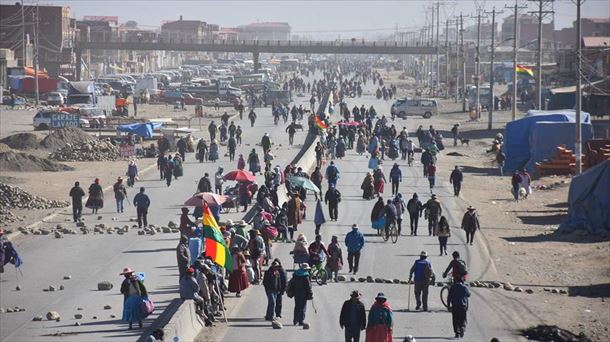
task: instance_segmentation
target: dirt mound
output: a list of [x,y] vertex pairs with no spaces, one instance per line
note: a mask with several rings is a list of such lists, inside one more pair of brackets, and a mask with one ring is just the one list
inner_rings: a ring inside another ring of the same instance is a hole
[[537,325],[539,326],[529,328],[522,331],[524,336],[529,340],[533,340],[545,342],[591,342],[591,340],[582,333],[577,335],[567,330],[555,326],[541,325]]
[[44,138],[40,143],[41,146],[48,149],[56,150],[61,148],[68,144],[72,145],[76,145],[92,141],[96,139],[88,134],[82,130],[78,128],[64,128],[55,130],[49,135]]
[[17,133],[19,134],[12,135],[0,140],[3,143],[14,149],[25,150],[36,149],[40,147],[38,138],[35,134],[31,133]]
[[0,171],[23,171],[27,172],[40,171],[64,171],[75,170],[72,167],[49,160],[45,158],[40,158],[26,153],[10,151],[0,153]]

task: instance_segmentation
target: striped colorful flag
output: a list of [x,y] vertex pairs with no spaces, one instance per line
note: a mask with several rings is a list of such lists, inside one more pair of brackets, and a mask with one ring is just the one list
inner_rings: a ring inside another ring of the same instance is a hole
[[516,69],[517,74],[524,76],[528,76],[533,77],[534,75],[532,69],[519,64],[517,64]]
[[316,115],[315,118],[315,123],[318,128],[322,129],[326,129],[328,127],[326,123],[323,121]]
[[232,256],[220,229],[209,208],[206,204],[203,210],[203,216],[202,220],[203,228],[203,235],[205,238],[205,255],[211,257],[214,262],[223,267],[230,273],[232,270]]

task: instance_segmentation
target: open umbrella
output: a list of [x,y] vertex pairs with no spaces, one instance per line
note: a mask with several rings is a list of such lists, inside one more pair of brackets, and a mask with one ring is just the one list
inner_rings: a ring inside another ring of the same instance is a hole
[[211,192],[202,192],[194,195],[191,198],[184,202],[184,206],[189,206],[202,207],[206,204],[215,206],[220,205],[224,203],[228,200],[227,196],[221,195],[216,194]]
[[310,190],[314,192],[319,193],[320,191],[318,187],[309,179],[308,178],[295,176],[295,177],[288,178],[291,185],[292,186],[297,186],[307,190]]
[[245,181],[254,182],[256,179],[251,173],[243,170],[236,170],[228,173],[224,176],[224,180],[241,181]]

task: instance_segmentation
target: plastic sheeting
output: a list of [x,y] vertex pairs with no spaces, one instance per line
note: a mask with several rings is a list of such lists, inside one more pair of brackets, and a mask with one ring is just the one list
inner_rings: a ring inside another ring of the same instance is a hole
[[[534,168],[536,162],[541,162],[554,156],[557,150],[557,146],[564,145],[573,151],[575,147],[575,139],[576,131],[575,122],[536,122],[533,126],[530,138],[531,145],[530,158],[525,167],[528,171],[533,172]],[[593,129],[591,124],[583,123],[581,127],[583,145],[587,141],[593,138]]]
[[[524,167],[526,166],[531,158],[531,136],[534,126],[538,122],[575,122],[575,111],[567,108],[566,110],[544,111],[540,111],[530,110],[523,118],[507,123],[505,131],[503,149],[506,155],[505,167],[504,168],[505,174]],[[590,115],[583,111],[581,117],[581,122],[591,124]],[[560,143],[568,145],[568,140]]]
[[607,234],[610,230],[610,159],[604,162],[599,164],[580,175],[573,178],[570,187],[568,195],[568,219],[560,225],[560,231],[569,231],[583,229],[591,233],[602,233]]
[[159,129],[163,127],[163,123],[151,122],[146,123],[137,123],[121,125],[117,126],[117,131],[122,132],[130,133],[146,138],[152,138],[154,130]]

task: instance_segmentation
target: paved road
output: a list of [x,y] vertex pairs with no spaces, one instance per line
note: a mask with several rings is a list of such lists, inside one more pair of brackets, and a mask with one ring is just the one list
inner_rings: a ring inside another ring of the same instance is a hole
[[[237,302],[230,315],[228,328],[224,330],[224,334],[214,336],[211,340],[236,341],[339,341],[344,338],[338,322],[341,305],[352,290],[357,289],[363,293],[363,301],[368,310],[378,292],[384,292],[394,310],[394,338],[401,341],[407,335],[413,335],[420,341],[441,341],[453,338],[450,313],[445,310],[440,301],[439,288],[431,288],[429,296],[429,312],[414,312],[415,302],[413,296],[409,305],[408,296],[414,290],[406,285],[357,283],[349,282],[320,286],[314,285],[314,299],[317,314],[309,301],[306,319],[311,325],[310,331],[292,325],[294,302],[284,296],[283,330],[272,330],[270,323],[263,320],[266,304],[266,297],[262,286],[251,287],[242,298],[230,300]],[[483,237],[479,233],[474,247],[465,247],[465,236],[461,230],[452,229],[452,236],[449,241],[449,256],[438,256],[439,251],[437,238],[427,236],[427,221],[421,219],[419,225],[419,237],[401,236],[397,244],[385,243],[370,227],[370,213],[375,201],[366,201],[361,198],[360,185],[367,169],[367,159],[351,150],[343,160],[336,161],[342,174],[337,187],[343,194],[339,209],[339,222],[326,222],[320,231],[327,246],[332,235],[337,235],[342,243],[352,224],[357,223],[365,236],[366,242],[362,255],[358,277],[370,275],[374,277],[407,279],[410,267],[422,250],[427,251],[439,279],[449,261],[453,250],[459,251],[468,263],[472,280],[496,280],[496,270],[490,261]],[[521,340],[512,329],[530,318],[524,305],[517,300],[505,296],[504,291],[474,288],[472,292],[470,315],[465,341],[489,341],[494,335],[504,341]],[[410,167],[399,161],[404,177],[399,191],[408,198],[416,191],[422,200],[427,200],[429,196],[428,181],[422,177],[421,164]],[[443,205],[443,212],[448,218],[451,226],[459,226],[466,204],[462,198],[455,198],[448,182],[440,182],[435,191]],[[380,113],[388,112],[389,104],[368,96],[361,99],[348,100],[348,107],[373,104]],[[304,232],[310,242],[313,238],[314,226],[312,221],[314,210],[313,199],[308,199],[308,220],[299,227],[299,232]],[[292,260],[289,253],[294,244],[276,244],[275,257],[280,257],[287,269],[292,269]],[[419,124],[427,124],[426,119],[409,119],[409,121],[397,121],[398,129],[407,123],[409,132],[414,132]],[[383,165],[387,177],[392,164],[389,160]],[[403,224],[403,231],[408,230],[408,217]],[[348,254],[343,246],[344,258]],[[347,259],[343,270],[347,270]]]
[[[16,313],[3,313],[0,317],[0,341],[72,340],[77,341],[134,341],[142,330],[126,331],[127,326],[120,321],[122,311],[122,295],[118,292],[123,278],[119,274],[125,265],[147,274],[145,282],[152,299],[157,303],[157,311],[146,320],[147,325],[177,296],[178,280],[175,249],[178,241],[178,234],[159,234],[152,236],[140,236],[132,229],[127,235],[69,235],[62,239],[56,239],[50,236],[30,236],[19,239],[17,247],[25,263],[22,267],[23,275],[14,273],[12,266],[2,276],[0,287],[0,307],[7,308],[17,306],[25,307],[28,311]],[[236,161],[228,163],[228,157],[222,157],[219,163],[197,163],[193,153],[187,155],[183,177],[168,187],[160,181],[156,171],[148,173],[137,186],[145,186],[152,202],[152,207],[149,214],[149,224],[166,225],[170,219],[178,223],[181,204],[196,190],[197,182],[207,171],[212,177],[218,166],[223,166],[226,172],[236,169]],[[285,126],[274,126],[269,108],[257,110],[259,115],[254,129],[250,129],[246,118],[238,123],[245,127],[244,144],[237,152],[246,155],[255,146],[262,160],[261,148],[256,146],[264,132],[269,132],[273,141],[278,143],[273,147],[277,163],[283,165],[290,162],[300,147],[288,147]],[[85,217],[91,229],[94,223],[105,223],[112,226],[121,226],[134,223],[128,220],[135,216],[135,210],[127,203],[125,214],[115,214],[115,206],[112,194],[106,194],[105,208],[100,211],[101,221],[87,212]],[[32,323],[32,318],[37,315],[45,316],[46,311],[58,311],[62,316],[62,322],[46,321]],[[113,282],[115,288],[111,291],[97,291],[96,283],[105,280]],[[65,285],[65,291],[43,292],[44,287]],[[53,224],[61,223],[70,226],[68,215],[60,215]],[[233,211],[228,215],[223,215],[223,219],[241,219],[243,214]],[[104,186],[109,185],[115,179],[104,179],[104,172],[100,169],[100,177]],[[83,314],[80,327],[74,326],[77,321],[73,316],[78,313]],[[306,133],[298,132],[294,142],[303,142]],[[62,337],[48,337],[58,332],[68,334]],[[133,198],[136,190],[128,189],[129,199]],[[63,275],[72,274],[72,279],[63,281]],[[112,310],[102,310],[106,304],[112,305]],[[309,98],[296,98],[300,102],[305,102]],[[16,285],[21,285],[22,291],[15,291]],[[79,306],[84,311],[76,311]],[[204,137],[209,140],[207,131]]]

